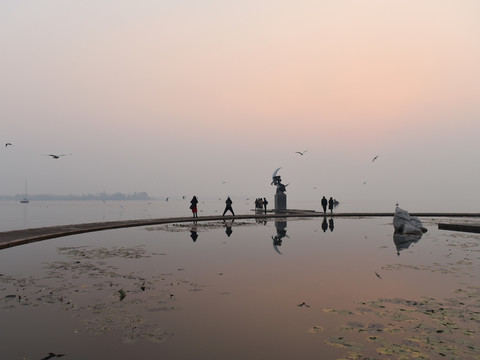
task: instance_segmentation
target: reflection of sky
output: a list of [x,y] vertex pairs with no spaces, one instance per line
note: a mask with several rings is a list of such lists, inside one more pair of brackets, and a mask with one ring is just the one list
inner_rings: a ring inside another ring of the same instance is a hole
[[[467,275],[479,269],[478,259],[471,258],[472,266],[455,262],[469,257],[469,249],[478,251],[477,236],[468,234],[459,240],[450,233],[439,231],[434,224],[427,224],[428,231],[420,241],[398,255],[393,239],[393,227],[390,220],[384,218],[362,219],[335,219],[334,231],[322,232],[320,218],[306,220],[288,220],[286,228],[287,234],[280,247],[281,255],[274,251],[272,238],[277,232],[274,221],[268,221],[266,225],[238,220],[233,223],[231,236],[227,237],[223,223],[209,224],[197,223],[198,239],[194,243],[190,237],[191,224],[170,227],[175,231],[164,231],[163,227],[139,228],[105,231],[49,240],[0,251],[0,261],[3,275],[42,277],[42,267],[49,262],[70,259],[57,255],[57,247],[85,246],[89,249],[97,247],[127,247],[141,246],[149,256],[138,259],[92,259],[93,263],[105,262],[105,266],[116,266],[116,272],[151,281],[162,276],[171,279],[161,285],[156,283],[144,293],[146,300],[130,308],[176,334],[157,349],[158,353],[173,351],[205,351],[218,347],[220,353],[225,354],[232,350],[253,351],[271,351],[286,359],[292,350],[306,355],[323,347],[321,342],[311,343],[305,336],[306,330],[316,324],[328,327],[331,320],[321,309],[328,308],[353,308],[357,302],[385,298],[419,298],[423,296],[444,297],[461,282],[476,281]],[[81,287],[89,292],[82,297],[92,297],[92,301],[112,301],[111,297],[99,300],[97,294],[103,281],[124,282],[126,291],[132,289],[127,278],[104,278],[90,279],[84,277]],[[174,312],[145,312],[145,308],[157,306],[159,297],[171,294]],[[31,282],[33,287],[58,286],[58,281],[54,278]],[[19,323],[29,322],[29,316],[18,314],[17,307],[10,312],[17,314]],[[42,305],[31,309],[41,319]],[[66,349],[74,339],[67,336],[63,339]],[[128,291],[126,299],[134,301],[136,295]],[[302,308],[295,306],[303,302],[311,306]],[[251,342],[250,350],[245,350],[245,341]],[[148,350],[133,346],[136,351]],[[58,321],[67,321],[62,315]],[[16,331],[8,331],[14,337]]]

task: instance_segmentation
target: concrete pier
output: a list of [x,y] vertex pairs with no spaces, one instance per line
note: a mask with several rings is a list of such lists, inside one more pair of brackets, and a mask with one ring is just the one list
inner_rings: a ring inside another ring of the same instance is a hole
[[456,231],[463,232],[480,233],[480,223],[478,224],[453,224],[439,223],[438,225],[438,229]]
[[[0,249],[16,246],[33,242],[54,238],[90,232],[131,227],[147,226],[171,223],[176,223],[193,222],[193,217],[178,217],[170,218],[117,221],[65,225],[26,229],[0,232]],[[322,213],[309,210],[286,210],[280,214],[272,212],[265,214],[253,214],[230,216],[202,216],[194,219],[198,222],[227,220],[238,219],[264,219],[321,217],[326,216]],[[443,217],[448,218],[463,217],[468,218],[479,217],[479,223],[478,228],[480,228],[480,213],[412,213],[410,214],[418,217]],[[389,217],[393,218],[394,212],[382,213],[359,213],[339,213],[327,214],[327,217],[341,218],[366,217]],[[463,229],[467,229],[467,225],[462,225]],[[454,230],[452,227],[447,230]],[[455,230],[458,231],[466,231],[466,230]],[[468,225],[471,227],[476,225]]]

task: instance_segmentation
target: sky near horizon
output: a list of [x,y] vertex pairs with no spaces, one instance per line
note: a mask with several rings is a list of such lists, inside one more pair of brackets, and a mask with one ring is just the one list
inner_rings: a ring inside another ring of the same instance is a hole
[[[309,199],[326,195],[340,199],[480,199],[479,139],[480,127],[480,2],[476,0],[321,0],[194,1],[190,0],[90,0],[76,1],[0,1],[0,100],[2,177],[0,195],[22,194],[25,178],[31,194],[73,194],[147,191],[151,196],[273,196],[275,189],[270,184],[273,171],[279,167],[289,198]],[[55,160],[45,154],[73,154]],[[308,150],[302,157],[294,152]]]

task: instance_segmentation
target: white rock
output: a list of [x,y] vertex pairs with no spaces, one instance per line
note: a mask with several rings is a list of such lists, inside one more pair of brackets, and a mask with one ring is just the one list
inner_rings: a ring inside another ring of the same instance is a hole
[[397,207],[394,214],[393,223],[394,228],[396,232],[404,234],[421,234],[427,230],[423,225],[421,221],[416,217],[410,215],[407,211]]

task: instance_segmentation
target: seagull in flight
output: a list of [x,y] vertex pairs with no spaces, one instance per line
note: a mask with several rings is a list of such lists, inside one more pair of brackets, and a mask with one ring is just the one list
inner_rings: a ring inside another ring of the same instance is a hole
[[297,153],[303,156],[307,151],[308,150],[304,150],[303,152],[298,151],[294,153]]
[[309,305],[304,302],[300,303],[302,304],[297,304],[298,307],[304,307],[302,306],[309,307],[311,306]]
[[12,146],[13,146],[13,144],[9,142],[8,141],[5,145],[5,147]]
[[59,159],[61,157],[71,155],[73,154],[58,154],[60,155],[54,154],[46,154],[44,155],[52,157],[52,159]]
[[377,155],[372,159],[372,163],[380,156],[378,155]]

